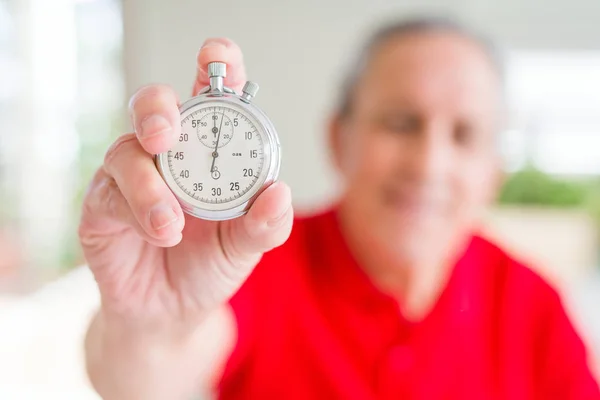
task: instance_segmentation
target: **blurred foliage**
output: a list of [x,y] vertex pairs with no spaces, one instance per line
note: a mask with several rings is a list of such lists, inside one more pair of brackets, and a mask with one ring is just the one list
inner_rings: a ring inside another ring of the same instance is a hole
[[600,230],[600,182],[596,180],[595,184],[590,185],[588,197],[585,205],[587,209],[597,222]]
[[600,178],[583,178],[577,179],[572,177],[566,178],[556,177],[542,172],[530,166],[511,175],[505,184],[498,200],[498,204],[574,209],[579,209],[588,212],[595,222],[600,232]]
[[499,204],[510,204],[531,205],[555,207],[575,207],[584,206],[588,200],[591,194],[594,185],[590,181],[584,180],[563,179],[549,175],[538,170],[533,167],[528,167],[511,175],[505,184],[499,198]]

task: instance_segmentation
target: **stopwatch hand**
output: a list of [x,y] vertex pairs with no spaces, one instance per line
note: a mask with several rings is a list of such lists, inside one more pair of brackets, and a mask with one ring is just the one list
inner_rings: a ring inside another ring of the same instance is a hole
[[[217,153],[220,138],[224,116],[224,109],[223,111],[221,121],[219,127],[218,134],[216,142],[215,149],[212,155],[213,156],[213,160],[211,166],[210,172],[212,173],[214,170],[215,163],[216,159],[218,156],[218,151]],[[216,125],[216,120],[215,123]]]

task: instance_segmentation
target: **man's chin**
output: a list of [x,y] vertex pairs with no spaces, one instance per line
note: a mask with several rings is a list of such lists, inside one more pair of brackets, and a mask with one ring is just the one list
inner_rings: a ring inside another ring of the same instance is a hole
[[440,253],[442,247],[439,242],[436,242],[431,238],[419,236],[407,237],[395,237],[389,236],[387,246],[390,251],[397,259],[410,264],[420,264],[436,258],[436,254]]
[[385,224],[387,225],[387,229],[390,234],[395,234],[398,236],[426,236],[439,234],[439,230],[445,224],[441,224],[443,217],[440,213],[436,213],[430,210],[424,208],[394,207],[386,207],[385,212],[380,216]]
[[401,218],[391,216],[383,221],[385,228],[380,231],[379,240],[385,243],[386,248],[397,257],[412,263],[428,262],[427,260],[437,259],[447,248],[449,244],[444,234],[444,227],[437,221],[433,221],[429,218],[422,218],[415,216]]

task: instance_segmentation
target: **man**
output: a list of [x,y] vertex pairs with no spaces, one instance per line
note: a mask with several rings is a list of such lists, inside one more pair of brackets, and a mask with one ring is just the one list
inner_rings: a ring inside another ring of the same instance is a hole
[[[455,399],[599,399],[599,389],[588,368],[584,346],[567,318],[557,293],[534,273],[476,234],[481,212],[492,202],[499,186],[500,162],[497,143],[504,113],[501,70],[485,43],[448,22],[406,21],[381,30],[370,41],[349,79],[339,108],[328,129],[333,160],[346,184],[338,203],[328,212],[294,221],[289,188],[281,182],[264,191],[244,218],[217,223],[186,217],[154,167],[150,155],[168,150],[179,133],[178,100],[168,86],[143,87],[130,101],[135,132],[119,138],[109,151],[87,194],[80,230],[81,242],[102,294],[102,308],[91,325],[86,342],[88,371],[95,387],[105,399],[189,399],[202,387],[216,386],[221,398],[321,398],[362,399],[385,398]],[[195,92],[207,84],[206,65],[213,60],[227,62],[230,72],[226,84],[239,90],[245,79],[241,51],[229,39],[208,40],[199,53]]]

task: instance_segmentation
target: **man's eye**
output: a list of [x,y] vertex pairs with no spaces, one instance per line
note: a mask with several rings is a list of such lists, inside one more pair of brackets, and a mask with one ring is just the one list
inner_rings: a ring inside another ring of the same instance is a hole
[[415,120],[411,118],[405,117],[393,117],[391,118],[384,118],[383,122],[386,129],[393,132],[402,133],[414,131],[417,125]]
[[465,147],[467,147],[471,145],[474,139],[474,133],[472,128],[466,125],[457,125],[454,130],[454,142],[458,145]]

